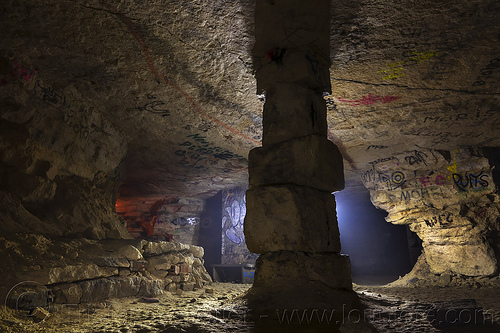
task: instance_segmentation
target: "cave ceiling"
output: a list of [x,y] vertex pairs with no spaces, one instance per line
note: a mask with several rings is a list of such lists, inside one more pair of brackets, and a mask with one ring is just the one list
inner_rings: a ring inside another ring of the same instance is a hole
[[[263,96],[257,95],[251,52],[253,44],[253,2],[208,0],[177,1],[3,0],[0,6],[0,91],[2,118],[28,125],[30,137],[44,142],[50,147],[70,129],[82,151],[90,147],[89,142],[121,135],[127,153],[121,168],[121,196],[156,196],[169,195],[207,197],[224,188],[247,184],[247,158],[249,150],[260,145],[262,138],[262,120]],[[344,157],[347,186],[358,186],[361,171],[373,163],[402,152],[425,148],[451,151],[461,146],[484,147],[500,147],[500,2],[493,0],[428,1],[424,0],[385,1],[356,1],[332,1],[331,18],[331,94],[325,94],[328,111],[328,138],[338,145]],[[284,21],[283,28],[295,32]]]

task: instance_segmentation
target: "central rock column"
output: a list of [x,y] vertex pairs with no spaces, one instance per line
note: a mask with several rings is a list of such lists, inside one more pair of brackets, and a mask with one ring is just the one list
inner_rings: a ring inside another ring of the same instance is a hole
[[253,51],[258,93],[265,94],[263,125],[263,146],[249,151],[249,189],[246,195],[247,212],[244,224],[244,231],[248,248],[251,252],[260,254],[256,264],[256,271],[252,292],[268,296],[278,302],[281,298],[289,307],[294,302],[290,296],[296,295],[295,307],[305,306],[318,298],[318,293],[348,291],[352,289],[349,257],[340,254],[340,242],[336,211],[335,197],[330,193],[344,188],[344,181],[342,157],[337,147],[327,139],[326,105],[323,96],[323,92],[331,92],[329,75],[330,57],[330,0],[305,1],[297,0],[257,0],[255,19],[255,45]]

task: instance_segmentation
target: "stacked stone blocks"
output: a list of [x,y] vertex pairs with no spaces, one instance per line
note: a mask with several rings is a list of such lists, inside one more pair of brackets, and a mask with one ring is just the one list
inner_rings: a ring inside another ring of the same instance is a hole
[[[245,236],[249,251],[260,254],[257,264],[254,287],[263,287],[278,284],[320,282],[335,288],[351,289],[350,266],[348,257],[340,255],[340,241],[334,196],[330,193],[344,189],[343,161],[341,153],[335,145],[327,139],[326,105],[322,96],[323,92],[330,92],[329,73],[329,46],[330,3],[323,0],[309,4],[299,1],[271,1],[256,1],[256,42],[253,50],[258,92],[265,93],[263,124],[263,146],[252,150],[249,155],[249,188],[246,199]],[[288,34],[286,29],[294,30],[294,34]]]

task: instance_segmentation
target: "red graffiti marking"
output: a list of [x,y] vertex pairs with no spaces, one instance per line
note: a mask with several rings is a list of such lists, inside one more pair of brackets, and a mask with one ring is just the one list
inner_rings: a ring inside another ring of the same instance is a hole
[[147,46],[138,30],[131,20],[110,5],[109,4],[105,4],[109,11],[116,15],[127,27],[138,42],[144,54],[150,71],[156,77],[165,84],[173,88],[181,94],[193,107],[201,116],[205,117],[218,124],[230,131],[248,140],[261,145],[259,141],[255,140],[236,130],[216,118],[205,113],[195,102],[192,97],[175,84],[169,80],[163,75],[158,72],[154,65],[152,57]]
[[399,99],[399,97],[386,95],[387,96],[374,96],[370,94],[366,95],[368,96],[364,96],[360,99],[356,100],[345,100],[341,98],[337,99],[342,102],[349,103],[350,106],[367,105],[371,105],[379,102],[384,104],[387,103],[392,102],[398,99]]
[[12,81],[17,79],[22,80],[24,80],[26,83],[30,81],[37,72],[37,70],[35,69],[31,70],[29,74],[27,68],[20,68],[18,62],[14,62],[13,73],[8,76],[4,77],[0,79],[0,86],[2,86],[6,85]]
[[429,178],[431,177],[423,177],[419,178],[422,183],[424,186],[425,188],[428,184],[429,186],[436,185],[445,185],[444,181],[443,183],[442,181],[446,179],[445,177],[441,175],[437,175],[434,180],[434,182]]

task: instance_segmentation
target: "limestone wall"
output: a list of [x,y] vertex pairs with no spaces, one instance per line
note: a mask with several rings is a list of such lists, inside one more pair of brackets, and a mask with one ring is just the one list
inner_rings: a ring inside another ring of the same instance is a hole
[[371,162],[369,168],[363,170],[362,179],[365,186],[370,190],[371,200],[375,206],[388,211],[387,221],[396,224],[407,224],[423,241],[424,254],[433,274],[451,273],[472,276],[490,276],[498,271],[499,247],[497,240],[499,233],[500,201],[492,175],[492,168],[487,158],[483,157],[479,151],[472,149],[458,149],[451,151],[441,151],[416,148],[415,150],[383,157]]
[[8,101],[2,100],[2,116],[0,120],[0,210],[1,233],[18,232],[31,232],[52,235],[79,235],[97,239],[130,237],[123,222],[114,212],[114,202],[121,161],[128,150],[124,138],[98,110],[82,98],[81,93],[85,88],[77,85],[53,86],[54,82],[33,70],[31,75],[25,75],[22,80],[18,78],[10,85],[2,87],[3,94],[12,96]]

